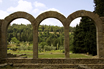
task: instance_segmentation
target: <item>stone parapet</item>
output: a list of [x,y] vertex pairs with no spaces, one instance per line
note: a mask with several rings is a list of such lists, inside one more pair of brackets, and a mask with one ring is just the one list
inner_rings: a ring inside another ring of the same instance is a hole
[[52,68],[57,68],[55,69],[60,68],[64,68],[62,69],[66,68],[70,68],[81,69],[103,69],[104,65],[104,59],[96,59],[98,58],[94,59],[31,59],[27,58],[29,59],[24,58],[26,59],[19,58],[17,59],[10,58],[6,59],[3,59],[2,62],[5,63],[9,64],[13,64],[13,67],[17,67],[22,68],[20,67],[25,68],[45,68],[43,67],[47,68],[48,66],[49,69]]
[[16,58],[18,59],[13,58],[12,58],[5,59],[5,62],[8,63],[34,63],[38,64],[36,63],[47,64],[104,64],[104,59],[100,59],[98,58],[94,59],[96,58],[89,59],[85,58],[87,59],[36,59],[22,58]]

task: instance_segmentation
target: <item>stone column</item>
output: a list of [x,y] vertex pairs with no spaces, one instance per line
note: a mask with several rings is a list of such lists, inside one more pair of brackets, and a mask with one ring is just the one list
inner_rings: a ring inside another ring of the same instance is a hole
[[33,59],[39,58],[38,57],[38,29],[36,25],[34,25],[33,30]]
[[64,39],[65,37],[64,41],[65,51],[65,58],[69,58],[69,25],[66,25],[64,28],[64,32],[65,36]]
[[98,58],[104,58],[104,50],[103,37],[103,32],[97,32],[97,54]]
[[[104,58],[104,22],[104,17],[100,17],[102,21],[103,29],[103,30],[102,30],[98,32],[97,33],[98,37],[97,38],[97,43],[98,41],[97,48],[98,46],[97,53],[99,58]],[[99,50],[98,51],[98,49],[99,49]]]
[[3,54],[2,49],[2,43],[1,40],[2,42],[1,33],[1,29],[2,21],[4,20],[0,20],[0,60],[2,57],[2,52]]
[[8,31],[1,29],[5,27],[2,27],[2,24],[3,20],[0,20],[0,57],[3,58],[7,58],[7,39],[6,36],[7,38],[6,32]]

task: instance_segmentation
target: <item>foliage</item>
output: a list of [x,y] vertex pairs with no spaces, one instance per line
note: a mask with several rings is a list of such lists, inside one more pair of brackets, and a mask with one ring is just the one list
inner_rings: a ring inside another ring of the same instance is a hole
[[11,48],[10,49],[14,51],[18,50],[17,49],[16,45],[12,44]]
[[[40,52],[45,50],[46,48],[46,50],[49,49],[50,50],[51,49],[52,50],[61,48],[59,47],[64,45],[64,28],[62,27],[54,26],[40,25],[38,31],[38,41],[39,47],[38,47]],[[12,26],[11,24],[8,28],[8,32],[7,30],[8,34],[8,44],[11,40],[11,42],[17,43],[19,47],[17,48],[20,50],[25,50],[25,48],[29,48],[27,49],[31,50],[33,49],[33,47],[29,45],[32,44],[33,44],[33,32],[32,34],[33,30],[33,29],[31,25],[29,23],[28,25],[20,24],[22,25],[14,24]],[[73,32],[74,30],[74,28],[72,27],[68,27],[70,28],[69,32]],[[48,48],[47,46],[51,47],[53,48]],[[71,43],[72,45],[72,41],[70,41]],[[70,33],[69,36],[71,35]],[[46,46],[45,48],[43,47]]]
[[24,51],[28,49],[28,46],[27,46],[22,45],[18,47],[18,50],[24,50]]
[[[73,51],[76,52],[88,52],[93,55],[96,55],[96,49],[97,51],[96,47],[97,49],[96,44],[96,29],[94,25],[94,22],[90,19],[85,17],[81,19],[83,20],[81,22],[83,23],[78,26],[77,24],[76,29],[74,33],[74,39],[73,46],[74,44]],[[103,4],[104,6],[104,0],[94,0],[95,6],[94,14],[95,13],[97,13],[100,17],[104,16],[104,9]],[[86,31],[87,30],[89,31]]]
[[[26,25],[22,24],[21,25],[15,24],[11,25],[10,24],[7,31],[8,33],[8,42],[12,41],[11,40],[11,38],[15,37],[18,39],[16,40],[27,42],[25,41],[32,42],[33,40],[33,28],[31,24]],[[54,37],[58,35],[50,35],[50,33],[56,33],[54,32],[61,34],[59,33],[63,33],[64,32],[64,28],[62,27],[54,26],[40,25],[38,30],[39,32],[39,42],[43,42],[44,40],[40,37],[47,37],[52,36],[50,37],[54,36]],[[73,32],[74,28],[72,27],[68,27],[70,28],[69,32]]]
[[94,0],[95,6],[95,11],[94,12],[98,14],[100,17],[104,16],[104,0]]
[[33,41],[33,32],[32,34],[33,30],[32,32],[33,29],[31,25],[29,23],[28,25],[20,24],[22,25],[14,24],[9,26],[7,31],[8,33],[8,42],[12,41],[11,40],[11,38],[16,37],[17,39],[18,40],[22,42],[23,40],[24,42],[29,41],[29,42]]
[[43,52],[43,50],[42,46],[39,45],[38,47],[38,51],[41,52]]
[[60,50],[64,50],[64,46],[60,46],[59,49]]
[[74,53],[85,53],[89,52],[90,54],[94,55],[98,54],[97,53],[96,49],[97,51],[96,46],[96,28],[94,24],[93,20],[89,19],[91,18],[86,17],[82,17],[81,22],[80,24],[76,26],[76,28],[74,32],[74,38],[73,45],[73,49],[72,49]]
[[44,48],[45,44],[46,45],[48,44],[46,42],[42,42],[38,45],[42,47],[40,48]]
[[28,50],[33,50],[33,46],[29,45],[31,46],[28,46]]
[[57,48],[53,46],[44,46],[45,51],[49,51],[54,50]]
[[16,37],[11,38],[11,41],[9,42],[18,43],[19,43],[19,39],[18,41]]
[[73,51],[73,44],[74,38],[73,40],[74,36],[73,32],[72,32],[70,33],[69,34],[69,43],[70,49],[69,47],[70,51]]

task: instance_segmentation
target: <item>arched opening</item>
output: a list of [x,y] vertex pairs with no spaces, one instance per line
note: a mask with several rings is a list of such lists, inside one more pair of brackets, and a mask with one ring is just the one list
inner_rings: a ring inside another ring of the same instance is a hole
[[64,28],[61,22],[58,20],[54,18],[48,18],[44,20],[40,23],[38,30],[38,57],[41,58],[65,58],[64,52],[65,54],[64,50],[65,52],[64,47]]
[[[65,23],[66,17],[59,13],[55,11],[49,11],[45,12],[41,14],[36,18],[38,28],[40,24],[44,19],[49,18],[55,18],[59,20],[63,25],[64,27],[65,25]],[[66,58],[66,53],[68,52],[65,52],[65,56]],[[66,39],[64,42],[64,46],[65,44]],[[38,38],[38,35],[37,36]],[[66,48],[65,47],[65,49],[66,49]],[[69,55],[69,54],[68,53],[68,55]]]
[[[26,19],[31,22],[32,25],[34,30],[34,26],[33,25],[35,25],[36,24],[36,21],[35,18],[31,15],[25,12],[22,12],[20,11],[20,12],[15,12],[15,13],[10,14],[9,16],[8,16],[3,20],[3,22],[2,22],[2,27],[1,27],[2,28],[1,31],[2,31],[1,37],[2,37],[2,53],[1,54],[2,57],[1,58],[7,58],[7,29],[8,29],[8,27],[13,20],[17,19],[17,18],[23,18]],[[33,43],[35,41],[34,38],[33,38]],[[35,32],[33,32],[33,37],[34,37],[34,34]],[[33,44],[33,48],[35,46],[35,44]],[[33,52],[34,53],[34,52]],[[34,54],[33,55],[34,55]]]
[[24,58],[32,58],[33,56],[33,28],[31,24],[28,20],[22,18],[18,18],[18,19],[13,20],[8,27],[7,32],[7,57],[10,58],[15,58],[19,57]]
[[[102,34],[103,27],[102,26],[102,22],[98,15],[92,12],[87,11],[83,10],[78,10],[80,11],[77,11],[68,16],[67,19],[68,24],[70,25],[70,24],[75,18],[80,17],[85,17],[83,16],[91,18],[94,22],[96,27],[96,34],[97,48],[97,56],[98,58],[104,56],[100,53],[101,51],[101,49],[100,49],[102,46],[102,42],[99,41],[102,41],[102,38],[99,37],[102,37],[103,32]],[[68,39],[67,38],[67,40],[68,40]]]
[[[71,24],[73,26],[75,27],[73,32],[71,33],[69,33],[69,38],[70,42],[69,44],[71,55],[70,53],[70,58],[97,58],[96,54],[97,56],[97,49],[96,34],[96,28],[95,23],[91,18],[87,17],[79,17],[75,19],[71,22],[70,26]],[[70,30],[73,28],[68,29]],[[73,25],[72,24],[73,23]]]

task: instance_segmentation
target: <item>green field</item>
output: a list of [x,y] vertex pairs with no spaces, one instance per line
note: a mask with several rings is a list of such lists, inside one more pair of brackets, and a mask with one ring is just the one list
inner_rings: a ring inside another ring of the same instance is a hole
[[[65,58],[65,54],[64,56],[65,52],[64,54],[62,49],[61,51],[59,50],[51,50],[53,51],[40,52],[39,53],[38,57],[41,58]],[[33,52],[29,50],[23,51],[25,50],[19,51],[20,50],[15,51],[9,50],[6,52],[13,54],[19,55],[22,54],[27,54],[23,56],[20,57],[26,57],[27,55],[27,58],[32,58],[33,56]],[[70,58],[93,58],[93,56],[84,54],[78,54],[70,53]],[[8,66],[0,68],[1,69],[25,69],[23,68],[17,67]],[[75,69],[73,68],[64,68],[67,69]],[[27,69],[34,69],[32,68],[24,68]],[[43,68],[35,68],[38,69],[43,69]],[[44,69],[47,69],[45,67]],[[56,69],[55,67],[54,69]],[[59,69],[59,68],[58,67],[58,69]],[[61,69],[61,68],[60,67],[60,69]]]
[[[59,50],[51,50],[53,51],[40,52],[39,53],[38,57],[41,58],[65,58],[65,56],[63,52],[62,53],[62,49],[61,51]],[[24,50],[20,51],[16,51],[8,50],[8,53],[19,55],[22,54],[27,54],[23,56],[20,57],[26,57],[27,55],[27,58],[32,58],[33,56],[33,52],[29,50],[23,51]],[[83,54],[77,54],[71,53],[70,56],[70,58],[92,58],[94,56]]]

